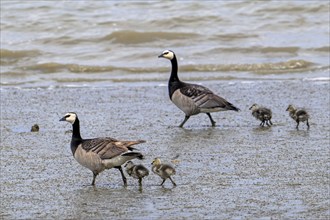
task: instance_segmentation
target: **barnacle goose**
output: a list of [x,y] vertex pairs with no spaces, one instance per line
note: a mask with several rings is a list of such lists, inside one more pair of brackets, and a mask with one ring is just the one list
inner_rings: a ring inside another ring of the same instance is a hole
[[143,159],[143,155],[138,152],[133,152],[134,148],[131,146],[137,144],[144,143],[144,140],[130,141],[122,141],[114,139],[109,137],[88,139],[82,139],[80,132],[80,127],[79,120],[77,114],[73,112],[68,112],[64,117],[59,120],[64,121],[71,123],[73,128],[71,143],[71,150],[74,158],[76,159],[78,163],[87,168],[93,172],[93,176],[92,185],[95,185],[95,180],[97,175],[106,169],[116,168],[120,171],[124,184],[127,185],[127,181],[122,169],[121,165],[130,160],[135,159],[133,158]]
[[180,80],[178,76],[178,65],[176,56],[174,52],[170,50],[165,50],[162,54],[157,57],[161,58],[165,58],[171,61],[172,67],[171,73],[168,84],[169,96],[172,102],[180,109],[185,113],[185,117],[183,121],[178,127],[182,127],[191,116],[201,113],[207,113],[213,127],[216,123],[213,119],[210,113],[214,112],[230,110],[239,111],[240,109],[236,107],[232,104],[221,97],[215,94],[210,90],[203,86],[195,84],[186,83]]

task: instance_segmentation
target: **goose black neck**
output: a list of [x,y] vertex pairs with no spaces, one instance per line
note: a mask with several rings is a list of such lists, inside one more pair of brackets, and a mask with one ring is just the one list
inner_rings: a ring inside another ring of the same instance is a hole
[[178,65],[177,60],[175,54],[173,58],[171,61],[172,66],[171,75],[169,81],[170,82],[176,82],[180,81],[178,77]]
[[73,128],[72,138],[71,143],[71,149],[74,156],[74,154],[78,146],[82,141],[82,139],[80,133],[80,125],[79,120],[77,117],[76,119],[72,126]]
[[178,76],[178,65],[177,60],[175,54],[172,60],[171,59],[172,68],[170,77],[168,85],[170,99],[175,91],[180,88],[181,82]]

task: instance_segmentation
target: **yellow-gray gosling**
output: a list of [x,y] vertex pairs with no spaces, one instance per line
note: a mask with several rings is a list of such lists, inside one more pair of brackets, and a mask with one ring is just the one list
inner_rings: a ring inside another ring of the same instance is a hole
[[290,104],[286,110],[287,111],[289,112],[290,117],[296,121],[297,122],[296,129],[298,129],[299,123],[302,122],[306,121],[306,124],[308,129],[310,128],[308,120],[309,119],[309,115],[306,110],[302,109],[298,109],[294,107],[294,106]]
[[175,187],[176,185],[176,184],[171,177],[171,175],[175,175],[176,171],[175,170],[171,165],[167,164],[162,164],[160,159],[159,158],[155,158],[152,162],[152,171],[163,179],[162,183],[159,185],[163,185],[166,180],[166,179],[170,179],[170,180]]
[[174,52],[170,50],[165,50],[162,54],[157,57],[161,58],[165,58],[171,61],[172,68],[171,73],[168,84],[169,96],[172,102],[180,109],[185,113],[185,117],[183,121],[179,126],[181,128],[192,115],[196,115],[200,113],[206,113],[210,120],[213,127],[214,127],[216,123],[211,116],[211,112],[225,111],[230,110],[239,111],[239,109],[229,102],[223,98],[215,94],[210,90],[203,86],[195,84],[186,83],[180,80],[178,76],[178,65],[176,56]]
[[144,166],[140,164],[136,165],[131,161],[128,161],[125,165],[127,174],[139,180],[139,184],[141,187],[142,183],[142,179],[147,176],[149,175],[149,170]]
[[81,165],[87,168],[93,172],[93,176],[92,185],[95,185],[95,180],[97,175],[106,169],[116,168],[120,171],[124,184],[127,185],[127,181],[121,166],[126,162],[135,158],[143,159],[143,155],[138,152],[131,152],[135,149],[131,146],[133,145],[146,142],[144,140],[130,141],[120,141],[109,137],[89,139],[82,139],[80,133],[80,129],[79,120],[77,114],[73,112],[68,112],[64,117],[59,120],[62,121],[66,121],[72,124],[73,129],[71,143],[71,149],[73,156],[77,161]]
[[256,104],[254,104],[248,109],[251,110],[252,110],[252,115],[257,119],[261,121],[260,126],[264,127],[265,122],[267,126],[271,126],[273,123],[271,121],[272,115],[272,111],[268,108],[263,107]]

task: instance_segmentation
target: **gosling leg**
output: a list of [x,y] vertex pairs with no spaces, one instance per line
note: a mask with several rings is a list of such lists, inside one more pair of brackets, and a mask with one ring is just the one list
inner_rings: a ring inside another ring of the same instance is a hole
[[270,121],[272,120],[269,120],[270,125],[272,125],[274,124]]
[[142,186],[142,178],[139,178],[139,185]]
[[214,121],[210,113],[206,113],[208,116],[211,122],[213,128],[214,127],[215,127],[216,122]]
[[163,179],[162,183],[159,185],[162,186],[163,185],[166,180],[167,179]]
[[176,186],[176,184],[172,179],[170,176],[169,178],[174,186]]
[[296,128],[298,131],[299,124],[299,120],[295,121],[297,122]]
[[179,125],[179,127],[183,127],[183,126],[190,117],[191,116],[187,116],[186,114],[184,121]]
[[114,167],[120,171],[122,178],[123,181],[125,186],[127,186],[127,180],[124,174],[121,166],[117,166],[119,167]]

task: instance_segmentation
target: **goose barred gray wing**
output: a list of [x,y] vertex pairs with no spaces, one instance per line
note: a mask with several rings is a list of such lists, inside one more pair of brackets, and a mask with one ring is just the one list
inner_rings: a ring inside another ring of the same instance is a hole
[[180,88],[180,92],[184,95],[191,98],[195,103],[201,110],[201,112],[209,112],[208,110],[216,109],[231,110],[239,111],[239,109],[235,107],[235,106],[224,99],[214,94],[212,91],[205,87],[200,85],[184,83],[184,87]]
[[97,138],[93,139],[87,139],[82,141],[82,148],[86,150],[87,152],[90,151],[94,152],[94,153],[98,154],[101,159],[110,159],[119,155],[129,150],[134,150],[134,148],[130,146],[136,144],[137,144],[145,142],[146,141],[119,141],[115,139],[111,138]]

